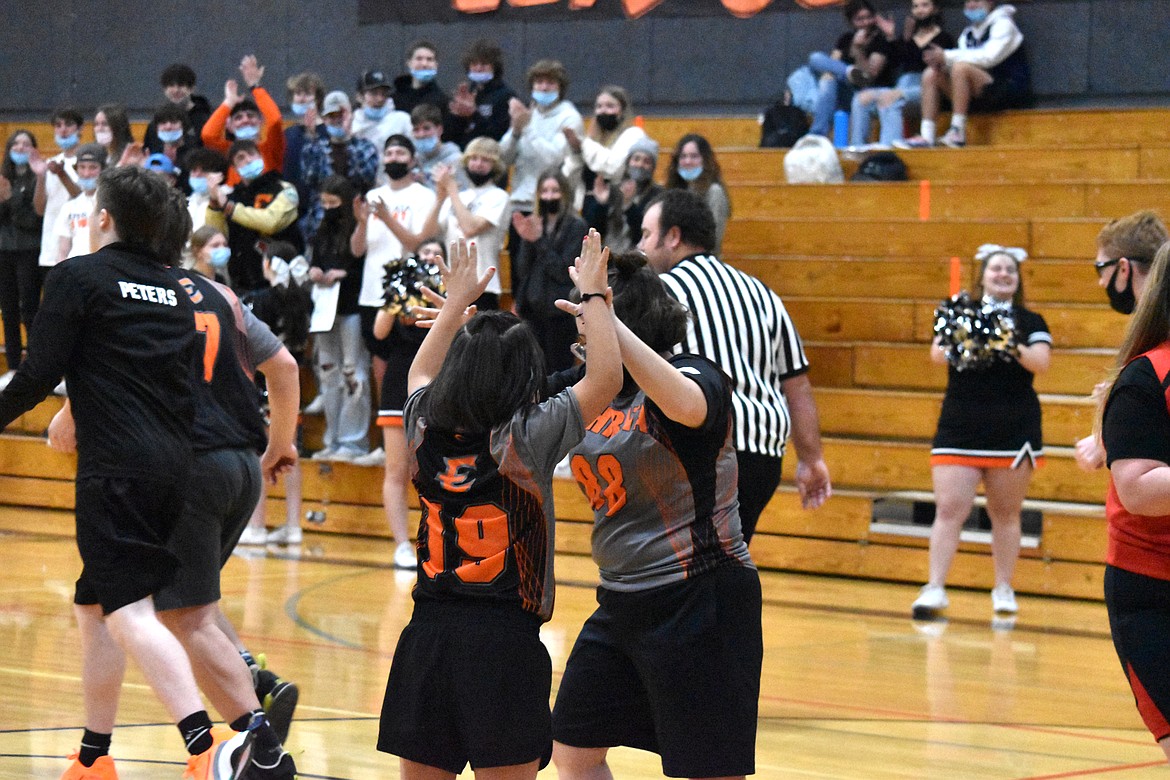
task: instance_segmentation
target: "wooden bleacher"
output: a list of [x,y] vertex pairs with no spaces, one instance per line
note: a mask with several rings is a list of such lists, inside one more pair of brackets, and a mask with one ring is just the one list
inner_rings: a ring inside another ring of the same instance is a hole
[[[1110,366],[1126,320],[1109,309],[1090,266],[1096,233],[1107,219],[1150,206],[1170,215],[1170,110],[1043,110],[974,117],[969,126],[970,148],[902,151],[913,182],[790,186],[783,181],[783,150],[759,150],[756,118],[645,118],[645,127],[662,145],[662,163],[681,134],[698,131],[714,142],[730,188],[734,213],[723,248],[725,259],[766,281],[785,300],[807,345],[835,496],[819,512],[803,512],[792,489],[783,487],[765,513],[751,551],[763,567],[918,582],[926,578],[926,541],[921,535],[873,532],[870,524],[875,498],[930,501],[929,447],[947,373],[926,358],[934,306],[948,293],[949,257],[962,257],[965,281],[975,274],[974,247],[986,241],[1024,246],[1033,257],[1022,267],[1027,298],[1049,323],[1055,340],[1052,368],[1036,379],[1043,409],[1048,462],[1035,476],[1027,505],[1044,514],[1039,546],[1023,551],[1016,582],[1022,592],[1100,599],[1106,534],[1102,503],[1107,475],[1081,473],[1072,461],[1072,444],[1090,430],[1094,410],[1086,395]],[[49,451],[39,437],[61,400],[49,399],[0,436],[0,503],[72,508],[72,459]],[[305,509],[325,511],[320,531],[384,535],[379,469],[304,461]],[[591,513],[573,482],[557,480],[558,550],[588,553]],[[951,574],[952,584],[987,588],[992,577],[987,544],[963,543]],[[310,449],[319,443],[321,421],[310,418],[306,432]],[[283,512],[280,490],[271,499],[271,513]],[[786,459],[786,484],[790,485],[795,456]]]

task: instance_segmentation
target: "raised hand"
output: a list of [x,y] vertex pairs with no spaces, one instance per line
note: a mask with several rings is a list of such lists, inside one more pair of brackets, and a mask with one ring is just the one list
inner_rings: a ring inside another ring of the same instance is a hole
[[480,297],[495,274],[496,268],[492,265],[481,276],[478,267],[478,252],[475,242],[469,242],[464,239],[460,239],[450,244],[449,264],[437,255],[435,261],[439,268],[447,293],[446,300],[447,304],[463,311]]
[[258,86],[265,72],[265,68],[259,65],[254,55],[247,55],[242,58],[239,69],[246,85],[250,88]]
[[530,242],[535,242],[540,238],[542,229],[540,218],[536,213],[526,216],[519,212],[514,212],[512,216],[512,223],[518,234],[523,240]]
[[452,114],[463,117],[468,117],[474,115],[476,107],[474,95],[472,93],[467,82],[461,82],[456,89],[449,103],[449,109]]
[[352,208],[356,223],[363,224],[368,221],[371,211],[370,205],[364,196],[358,195],[353,199]]
[[569,127],[562,128],[562,132],[566,139],[568,146],[575,152],[580,152],[582,147],[582,142],[580,137],[573,128]]
[[233,79],[227,79],[224,85],[224,103],[231,107],[233,107],[240,102],[242,98],[239,92],[239,84]]
[[519,134],[526,128],[531,118],[531,109],[518,99],[514,97],[509,99],[509,113],[511,120],[511,127],[514,133]]
[[29,154],[29,166],[35,175],[39,177],[45,174],[48,169],[48,162],[35,147]]

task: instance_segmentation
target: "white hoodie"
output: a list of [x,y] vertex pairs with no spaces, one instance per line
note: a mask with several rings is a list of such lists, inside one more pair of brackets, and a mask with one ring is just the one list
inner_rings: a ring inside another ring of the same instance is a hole
[[[1016,11],[1015,7],[1009,4],[995,6],[981,24],[968,26],[958,37],[958,49],[945,50],[944,54],[947,66],[951,66],[958,62],[966,62],[988,71],[1000,64],[1015,52],[1023,42],[1023,36],[1013,20]],[[975,43],[987,33],[989,27],[991,32],[982,46]]]

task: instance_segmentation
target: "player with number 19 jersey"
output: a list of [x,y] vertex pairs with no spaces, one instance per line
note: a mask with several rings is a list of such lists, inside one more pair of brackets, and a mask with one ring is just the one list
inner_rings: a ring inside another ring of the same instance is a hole
[[416,603],[475,600],[514,605],[546,622],[552,615],[554,593],[553,578],[554,522],[551,477],[555,466],[584,436],[584,426],[575,397],[569,389],[519,412],[510,420],[487,433],[468,434],[430,429],[419,411],[426,387],[409,397],[403,413],[408,444],[416,465],[412,477],[423,511],[418,533],[418,583],[413,593]]

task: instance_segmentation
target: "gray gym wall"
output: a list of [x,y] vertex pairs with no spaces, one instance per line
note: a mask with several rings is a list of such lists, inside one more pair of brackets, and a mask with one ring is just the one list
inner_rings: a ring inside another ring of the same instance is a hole
[[[677,0],[691,10],[709,3],[712,15],[681,15],[667,3],[639,21],[617,15],[618,0],[598,0],[597,13],[571,13],[563,1],[556,8],[520,9],[420,24],[385,21],[363,24],[360,20],[418,18],[430,3],[435,18],[450,17],[447,0],[238,0],[232,4],[162,0],[150,3],[109,0],[0,0],[6,22],[0,29],[0,112],[4,117],[42,119],[52,108],[71,104],[88,111],[101,102],[121,101],[139,118],[162,102],[157,76],[167,63],[188,62],[199,75],[198,90],[216,106],[243,53],[254,53],[266,67],[265,84],[281,106],[286,105],[285,77],[307,69],[319,72],[330,87],[352,90],[358,73],[375,65],[395,74],[402,72],[403,48],[418,37],[432,40],[440,49],[440,84],[449,91],[462,76],[459,60],[465,43],[479,36],[495,38],[505,51],[506,81],[522,92],[524,67],[543,56],[563,60],[572,81],[569,98],[588,104],[600,84],[615,83],[629,88],[638,111],[645,113],[755,113],[782,93],[785,76],[813,50],[828,48],[845,26],[839,9],[801,10],[790,0],[776,0],[768,10],[748,20],[733,19],[712,0]],[[1025,0],[1019,3],[1018,21],[1027,38],[1037,92],[1047,104],[1147,104],[1167,102],[1170,49],[1164,43],[1170,11],[1169,0]],[[948,28],[957,32],[964,25],[957,1],[946,0]],[[877,1],[878,7],[902,15],[909,2]]]

